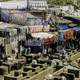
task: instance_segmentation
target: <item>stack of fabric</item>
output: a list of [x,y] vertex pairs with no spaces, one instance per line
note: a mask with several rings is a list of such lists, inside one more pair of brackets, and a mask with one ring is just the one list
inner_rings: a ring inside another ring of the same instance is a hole
[[42,32],[43,26],[41,24],[40,26],[36,25],[37,26],[29,26],[31,33]]
[[31,33],[35,33],[44,31],[47,32],[51,29],[50,28],[49,25],[45,26],[41,25],[36,25],[34,26],[29,26]]
[[47,32],[50,30],[50,26],[48,25],[49,26],[44,26],[44,31]]

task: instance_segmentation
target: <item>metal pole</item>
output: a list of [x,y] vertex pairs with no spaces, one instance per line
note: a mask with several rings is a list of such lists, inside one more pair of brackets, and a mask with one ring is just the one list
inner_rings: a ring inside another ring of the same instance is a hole
[[27,12],[29,8],[29,0],[27,0]]
[[[26,0],[26,16],[27,16],[27,11],[28,11],[28,0]],[[27,23],[27,19],[26,19],[25,25]],[[27,18],[27,17],[26,17]]]
[[1,7],[0,9],[0,22],[1,20]]

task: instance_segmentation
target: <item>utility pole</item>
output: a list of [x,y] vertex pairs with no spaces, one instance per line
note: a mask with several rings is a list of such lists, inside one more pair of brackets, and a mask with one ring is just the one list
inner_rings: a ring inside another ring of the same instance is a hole
[[27,2],[26,14],[27,12],[26,16],[27,14],[27,19],[25,25],[27,22],[28,30],[26,33],[28,33],[26,35],[31,33],[30,30],[28,22],[28,13],[30,9],[28,8],[30,8],[29,1],[30,0],[26,0]]
[[[27,13],[28,9],[28,0],[26,0],[26,6],[25,10],[26,16],[26,20],[24,25],[28,24],[27,23],[27,17],[28,11]],[[27,30],[26,29],[26,31],[27,31]]]
[[29,0],[27,0],[27,12],[29,9]]
[[2,15],[1,11],[1,7],[0,10],[0,22],[1,20],[1,13]]

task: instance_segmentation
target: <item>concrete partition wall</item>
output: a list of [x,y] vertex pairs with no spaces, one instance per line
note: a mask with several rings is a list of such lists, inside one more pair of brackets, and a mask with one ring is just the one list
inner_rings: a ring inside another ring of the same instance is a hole
[[10,44],[6,44],[6,55],[9,56],[12,54],[12,48]]
[[[53,73],[53,77],[56,76],[60,77],[58,76],[62,73],[64,73],[71,74],[69,73],[68,73],[68,69],[65,67],[64,67],[59,70]],[[79,72],[79,78],[75,78],[75,80],[80,80],[80,70]]]
[[24,78],[22,74],[15,74],[15,72],[13,71],[11,72],[9,73],[11,74],[5,75],[4,76],[4,80],[23,80],[25,77]]
[[67,69],[64,67],[59,70],[53,73],[53,76],[57,76],[61,74],[62,73],[67,73]]
[[75,53],[77,54],[71,56],[71,60],[73,61],[78,59],[79,57],[80,59],[80,52]]
[[48,74],[52,74],[54,70],[52,67],[48,67],[48,68],[42,71],[37,74],[36,74],[30,78],[28,79],[25,80],[44,80],[45,76]]

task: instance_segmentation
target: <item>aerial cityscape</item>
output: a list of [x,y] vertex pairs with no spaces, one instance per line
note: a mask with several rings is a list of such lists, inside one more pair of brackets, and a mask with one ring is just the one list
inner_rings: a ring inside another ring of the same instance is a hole
[[80,80],[80,0],[0,0],[0,80]]

